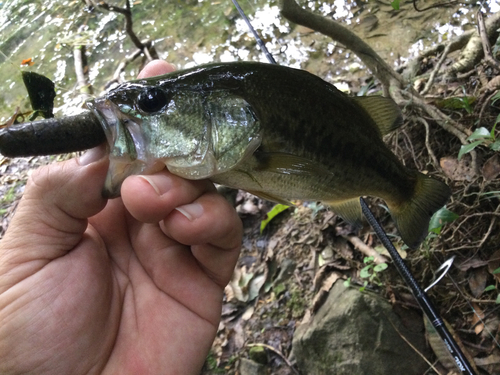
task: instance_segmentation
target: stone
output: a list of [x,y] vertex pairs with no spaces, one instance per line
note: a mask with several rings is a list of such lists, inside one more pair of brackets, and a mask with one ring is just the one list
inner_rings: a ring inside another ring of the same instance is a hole
[[[390,374],[421,375],[427,370],[428,366],[418,353],[403,340],[402,335],[421,353],[429,358],[429,350],[426,346],[425,336],[421,317],[408,310],[403,323],[387,301],[374,293],[362,292],[355,288],[344,286],[343,281],[339,280],[334,284],[325,302],[308,322],[299,325],[295,331],[291,356],[295,361],[300,372],[310,375],[323,374],[348,375],[385,375]],[[413,320],[409,320],[410,315]]]

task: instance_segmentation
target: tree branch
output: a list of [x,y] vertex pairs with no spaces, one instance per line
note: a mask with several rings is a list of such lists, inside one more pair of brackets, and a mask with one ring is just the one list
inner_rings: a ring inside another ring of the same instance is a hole
[[313,13],[303,9],[293,0],[281,0],[280,4],[282,16],[295,23],[305,26],[330,37],[351,50],[359,57],[372,73],[375,76],[379,79],[386,89],[392,86],[400,88],[404,86],[402,78],[365,42],[362,39],[342,25],[335,21]]

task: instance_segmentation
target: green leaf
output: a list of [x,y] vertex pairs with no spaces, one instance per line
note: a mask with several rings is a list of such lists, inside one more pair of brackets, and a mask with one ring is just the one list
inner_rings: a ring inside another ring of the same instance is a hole
[[493,143],[489,145],[490,149],[492,149],[494,151],[499,151],[500,149],[500,140],[498,140]]
[[348,279],[344,281],[344,286],[346,287],[350,287],[351,283],[351,277],[348,278]]
[[399,10],[400,8],[400,0],[394,0],[391,2],[391,6],[392,6],[394,10]]
[[493,141],[495,138],[495,130],[497,125],[500,121],[500,114],[499,114],[496,119],[495,123],[490,133],[490,137]]
[[386,263],[382,263],[377,265],[373,268],[374,272],[378,272],[377,273],[382,271],[386,269],[387,269],[388,265]]
[[484,292],[488,292],[489,291],[494,290],[497,288],[493,285],[491,285],[487,286],[484,290]]
[[[492,99],[492,103],[493,105],[495,101],[499,99],[500,99],[500,91],[499,91],[492,97],[491,101]],[[498,122],[498,117],[497,120]]]
[[469,140],[486,139],[487,139],[491,138],[491,134],[489,130],[488,129],[484,127],[479,127],[481,128],[477,128],[467,139]]
[[495,302],[496,304],[500,304],[500,294],[498,294],[498,295]]
[[371,275],[371,269],[374,267],[371,265],[369,265],[360,270],[360,277],[363,278],[369,278]]
[[466,145],[462,145],[459,152],[458,156],[458,160],[460,160],[464,154],[471,152],[474,149],[479,145],[483,143],[484,141],[480,140],[482,141],[476,141]]
[[460,216],[444,207],[439,210],[432,216],[430,221],[428,230],[437,234],[441,234],[440,233],[442,226],[446,223],[450,223],[457,219]]
[[496,274],[500,273],[500,267],[496,269],[492,272],[492,274]]
[[277,204],[267,213],[266,218],[266,219],[261,222],[260,231],[261,235],[262,234],[265,228],[270,221],[279,214],[284,211],[288,209],[290,206],[285,205],[281,204]]
[[363,260],[363,261],[365,264],[373,261],[374,260],[374,256],[368,256],[370,257],[365,257]]

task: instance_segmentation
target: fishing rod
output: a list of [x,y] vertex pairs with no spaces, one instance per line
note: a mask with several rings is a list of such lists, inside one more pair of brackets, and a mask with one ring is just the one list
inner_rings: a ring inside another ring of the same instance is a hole
[[384,246],[388,251],[397,269],[402,277],[410,288],[417,302],[443,341],[447,349],[454,360],[457,367],[462,373],[474,375],[476,374],[465,356],[444,323],[437,310],[435,309],[425,291],[420,287],[380,224],[376,219],[363,198],[360,198],[361,207],[364,215]]
[[[411,290],[417,302],[443,341],[448,351],[454,360],[457,367],[463,374],[476,375],[476,374],[466,357],[449,331],[439,313],[434,307],[426,293],[429,289],[443,277],[451,265],[452,259],[446,262],[446,270],[439,278],[424,291],[419,285],[383,229],[362,197],[360,197],[361,208],[364,215],[384,246],[388,251],[398,271]],[[251,24],[251,23],[236,0],[231,0],[241,16],[245,21],[256,39],[259,46],[264,53],[271,64],[277,64],[265,45]]]

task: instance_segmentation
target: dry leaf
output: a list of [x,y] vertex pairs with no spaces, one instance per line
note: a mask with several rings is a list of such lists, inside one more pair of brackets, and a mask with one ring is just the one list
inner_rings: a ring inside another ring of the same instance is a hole
[[470,289],[474,297],[477,298],[481,296],[485,289],[488,276],[488,273],[485,267],[483,267],[474,269],[470,272],[470,276],[468,280]]
[[478,257],[474,257],[462,263],[456,265],[457,268],[462,271],[465,272],[471,268],[475,268],[482,267],[488,264],[488,262],[480,259]]
[[495,154],[485,162],[482,168],[482,172],[484,179],[488,181],[493,179],[497,177],[500,173],[500,156],[499,154]]
[[315,296],[312,303],[312,310],[314,314],[317,311],[327,298],[329,292],[333,285],[338,279],[342,277],[341,273],[334,272],[326,278],[323,282],[321,288]]
[[[481,333],[482,332],[484,328],[484,324],[481,320],[484,318],[484,314],[482,310],[477,303],[471,303],[474,308],[476,312],[472,317],[472,325],[474,326],[474,330],[477,335]],[[481,323],[477,323],[481,321]]]
[[447,177],[455,181],[472,181],[475,174],[472,166],[471,165],[470,158],[466,154],[460,161],[454,156],[447,156],[440,159],[440,165],[444,172]]

